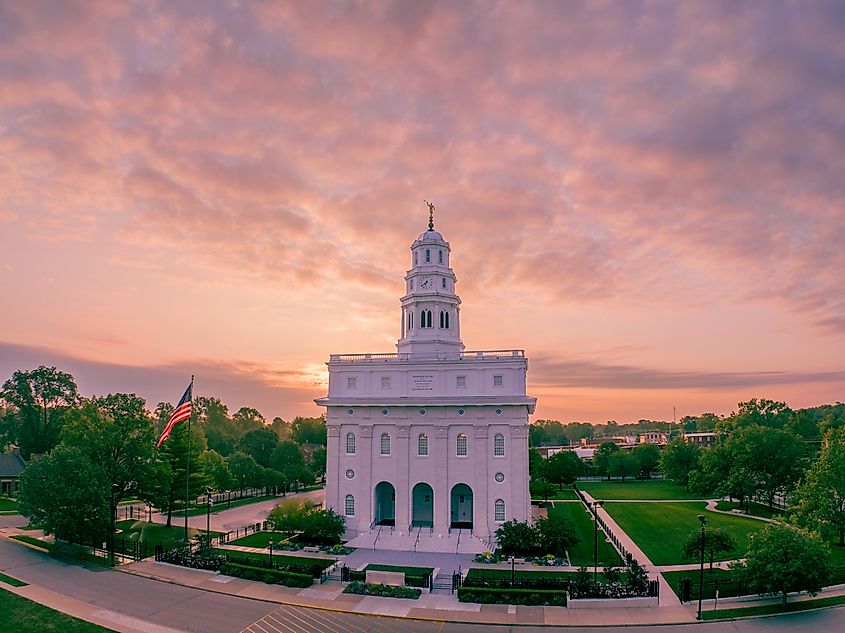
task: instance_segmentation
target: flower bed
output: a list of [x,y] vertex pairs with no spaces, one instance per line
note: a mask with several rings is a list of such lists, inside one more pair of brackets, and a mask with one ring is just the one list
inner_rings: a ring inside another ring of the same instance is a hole
[[463,602],[468,602],[488,604],[503,604],[541,606],[567,606],[567,592],[559,589],[525,589],[478,587],[469,587],[463,586],[458,589],[458,601]]
[[353,581],[348,584],[343,593],[373,596],[397,598],[418,599],[421,594],[421,590],[419,589],[400,586],[395,586],[379,584],[370,584],[358,581]]
[[[565,558],[549,554],[544,556],[539,556],[533,557],[529,556],[524,558],[518,557],[521,560],[536,566],[565,566],[569,565],[569,561]],[[474,562],[482,564],[497,564],[510,563],[510,556],[506,556],[498,552],[484,552],[475,556]]]

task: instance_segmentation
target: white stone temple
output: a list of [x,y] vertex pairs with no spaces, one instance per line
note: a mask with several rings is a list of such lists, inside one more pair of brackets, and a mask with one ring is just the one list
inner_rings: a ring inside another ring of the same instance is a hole
[[450,266],[451,245],[434,229],[432,204],[428,229],[411,244],[411,267],[405,276],[405,293],[401,300],[401,333],[395,353],[331,354],[329,362],[328,395],[315,401],[326,408],[328,428],[326,506],[345,516],[350,546],[417,551],[476,553],[494,548],[494,530],[507,519],[527,520],[529,516],[528,463],[528,415],[534,411],[536,399],[526,395],[527,360],[523,350],[465,351],[460,335],[460,300],[455,291],[456,277]]

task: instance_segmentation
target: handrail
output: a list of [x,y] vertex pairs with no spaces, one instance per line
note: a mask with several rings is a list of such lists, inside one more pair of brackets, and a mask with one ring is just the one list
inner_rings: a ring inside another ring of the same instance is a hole
[[372,549],[375,550],[376,548],[376,544],[378,540],[380,537],[383,526],[379,526],[379,527],[376,538],[374,540]]
[[384,362],[394,360],[472,360],[525,358],[525,351],[517,348],[509,350],[486,350],[455,352],[423,353],[364,353],[330,354],[330,363],[349,362]]

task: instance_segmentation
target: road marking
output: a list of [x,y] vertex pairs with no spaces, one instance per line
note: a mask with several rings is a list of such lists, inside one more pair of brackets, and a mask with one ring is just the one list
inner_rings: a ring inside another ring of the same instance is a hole
[[284,605],[269,613],[244,629],[241,633],[395,633],[399,631],[410,631],[430,633],[442,631],[444,623],[432,621],[392,618],[385,616],[328,611],[324,611],[317,608],[297,607]]

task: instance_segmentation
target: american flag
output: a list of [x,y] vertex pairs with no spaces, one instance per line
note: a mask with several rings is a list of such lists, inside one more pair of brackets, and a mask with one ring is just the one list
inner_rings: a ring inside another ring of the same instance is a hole
[[169,437],[176,424],[190,418],[192,411],[192,395],[193,379],[186,389],[183,395],[171,416],[157,443],[156,448],[159,448]]

